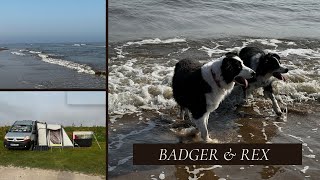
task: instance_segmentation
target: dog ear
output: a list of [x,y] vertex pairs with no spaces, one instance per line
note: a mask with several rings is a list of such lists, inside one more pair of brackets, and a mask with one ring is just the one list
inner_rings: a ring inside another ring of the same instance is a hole
[[269,53],[265,55],[263,59],[265,60],[262,62],[267,63],[272,57],[271,53]]
[[233,81],[234,76],[234,72],[232,64],[232,58],[231,58],[227,56],[227,57],[223,59],[222,63],[221,68],[222,75],[226,83],[229,83]]
[[231,60],[230,55],[232,57],[234,56],[229,54],[229,56],[226,55],[227,57],[223,59],[222,65],[224,69],[231,70],[232,70],[232,61],[231,63],[232,59]]
[[276,58],[276,59],[280,60],[280,56],[279,55],[274,53],[275,54],[271,54],[271,56]]

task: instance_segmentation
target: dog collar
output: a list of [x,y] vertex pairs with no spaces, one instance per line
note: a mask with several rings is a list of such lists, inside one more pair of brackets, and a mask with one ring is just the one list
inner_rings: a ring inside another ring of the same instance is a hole
[[213,79],[219,88],[221,88],[221,86],[220,81],[216,78],[216,74],[211,70],[211,72]]

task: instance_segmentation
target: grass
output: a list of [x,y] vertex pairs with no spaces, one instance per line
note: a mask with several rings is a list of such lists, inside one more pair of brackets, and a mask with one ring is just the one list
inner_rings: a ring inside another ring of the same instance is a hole
[[48,151],[39,151],[17,150],[7,150],[3,145],[3,138],[7,132],[4,132],[10,128],[8,127],[0,127],[0,166],[11,166],[37,168],[79,172],[87,174],[91,174],[95,175],[104,176],[106,175],[106,127],[65,127],[65,130],[70,138],[72,138],[72,131],[93,131],[95,134],[100,145],[102,149],[100,149],[94,138],[93,141],[92,147],[72,148],[65,148],[61,150],[60,148],[54,148]]

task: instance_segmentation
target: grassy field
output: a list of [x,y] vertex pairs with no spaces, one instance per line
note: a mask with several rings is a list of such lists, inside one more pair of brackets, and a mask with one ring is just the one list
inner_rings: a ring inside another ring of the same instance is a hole
[[12,166],[36,168],[59,170],[70,171],[74,171],[89,174],[104,176],[106,175],[106,127],[64,127],[70,139],[72,138],[72,131],[84,131],[88,130],[94,132],[102,149],[100,149],[98,145],[94,139],[93,142],[92,147],[72,148],[65,148],[61,150],[60,148],[55,148],[51,150],[45,151],[12,150],[7,150],[3,145],[3,138],[5,135],[5,131],[10,127],[0,127],[0,166]]

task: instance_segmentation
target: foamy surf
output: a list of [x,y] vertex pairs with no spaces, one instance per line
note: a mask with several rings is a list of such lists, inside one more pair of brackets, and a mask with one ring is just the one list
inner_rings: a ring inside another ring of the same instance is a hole
[[172,90],[170,85],[173,74],[173,67],[169,67],[161,65],[153,64],[146,64],[144,65],[140,64],[137,67],[137,59],[132,59],[119,66],[116,65],[109,67],[109,92],[108,97],[109,113],[123,113],[134,112],[138,111],[142,109],[164,109],[175,106],[175,103],[172,97]]
[[184,38],[175,38],[162,40],[158,38],[154,38],[156,39],[147,39],[139,41],[129,42],[126,43],[126,45],[136,45],[153,44],[164,44],[173,43],[186,42],[186,39]]
[[[11,54],[19,56],[34,55],[40,57],[40,59],[44,62],[57,65],[71,69],[76,71],[79,73],[83,73],[101,76],[102,77],[106,77],[106,72],[104,71],[100,71],[94,70],[91,66],[84,64],[77,63],[72,61],[62,59],[61,57],[65,57],[63,55],[55,54],[49,54],[39,51],[30,50],[26,49],[21,49],[18,51],[12,51]],[[81,46],[86,46],[86,44],[78,44]]]
[[[131,41],[108,47],[114,49],[115,54],[110,56],[109,70],[109,113],[126,113],[139,111],[143,109],[152,109],[156,110],[163,109],[169,109],[177,105],[172,97],[171,80],[173,73],[175,63],[184,58],[194,58],[204,63],[216,58],[223,56],[226,52],[237,51],[246,46],[258,45],[263,46],[266,52],[271,52],[278,53],[281,57],[281,62],[289,68],[289,72],[285,75],[288,82],[275,81],[273,85],[275,89],[275,93],[278,99],[282,99],[286,103],[312,101],[318,100],[320,96],[319,74],[320,62],[320,54],[319,49],[316,44],[310,48],[306,48],[303,41],[285,40],[258,38],[237,39],[233,41],[232,39],[222,40],[221,39],[201,42],[193,41],[182,38],[172,38],[162,40],[158,38],[135,41]],[[155,58],[152,57],[154,53],[163,53],[163,51],[168,52],[163,57]],[[309,40],[304,43],[310,43]],[[259,111],[259,109],[254,110]]]
[[95,72],[91,67],[86,65],[73,62],[60,59],[50,58],[49,55],[40,53],[38,55],[41,59],[43,61],[51,64],[55,64],[60,66],[67,67],[67,68],[75,70],[80,73],[95,74]]
[[11,54],[19,56],[24,56],[27,55],[21,52],[18,52],[14,51],[12,52],[11,53]]

